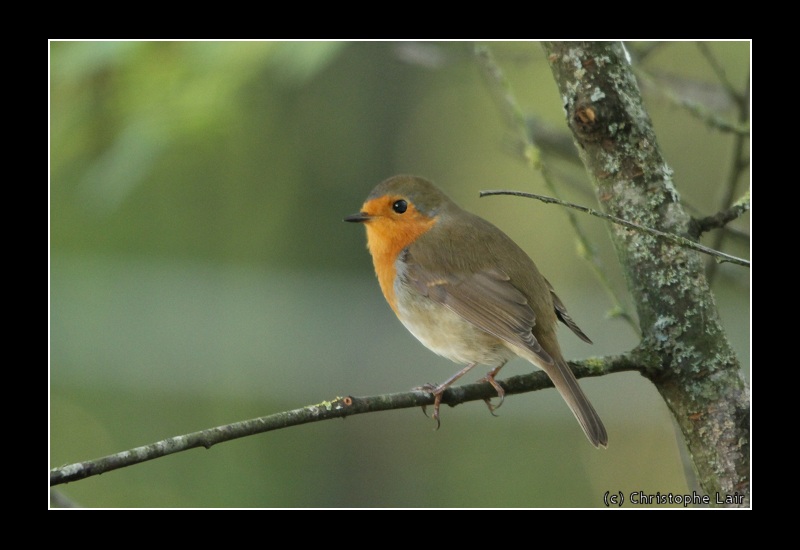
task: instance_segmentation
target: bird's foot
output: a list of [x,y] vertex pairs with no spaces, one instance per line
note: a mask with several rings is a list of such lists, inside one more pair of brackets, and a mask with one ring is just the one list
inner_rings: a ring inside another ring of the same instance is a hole
[[[455,374],[450,378],[437,386],[430,384],[426,384],[422,386],[414,388],[414,390],[423,391],[427,393],[431,393],[434,397],[434,410],[432,418],[437,422],[436,430],[438,430],[440,426],[439,409],[444,391],[465,374],[474,367],[478,363],[471,363]],[[489,373],[492,377],[501,367],[498,367]],[[423,412],[427,417],[426,406],[422,405]],[[492,383],[497,388],[496,382]]]
[[[438,430],[440,426],[440,421],[439,410],[443,393],[447,386],[441,385],[437,386],[432,384],[425,384],[425,385],[413,388],[414,391],[420,391],[432,394],[434,397],[434,411],[432,417],[436,422],[436,426],[435,430]],[[427,405],[422,405],[422,411],[427,416]]]
[[495,375],[499,372],[500,368],[499,366],[488,373],[485,377],[481,378],[478,382],[486,382],[490,383],[497,393],[499,398],[499,403],[494,406],[489,398],[484,399],[485,402],[490,412],[494,416],[499,416],[495,414],[495,410],[499,408],[504,403],[505,391],[495,379]]

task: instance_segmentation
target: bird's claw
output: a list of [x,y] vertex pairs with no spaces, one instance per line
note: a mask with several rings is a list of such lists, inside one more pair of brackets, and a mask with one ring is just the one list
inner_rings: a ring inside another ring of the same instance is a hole
[[[436,422],[436,426],[434,431],[439,430],[441,423],[440,421],[439,410],[443,393],[445,388],[444,388],[430,384],[425,384],[425,385],[413,388],[413,390],[432,394],[434,397],[434,411],[432,417]],[[427,418],[427,405],[422,405],[422,411]]]
[[499,416],[494,411],[502,405],[502,399],[500,402],[497,406],[494,406],[489,398],[485,398],[484,401],[491,415],[496,417]]
[[493,373],[489,373],[489,374],[477,382],[487,382],[491,384],[496,391],[498,395],[499,399],[499,403],[494,406],[489,398],[483,399],[489,409],[490,413],[494,416],[499,416],[494,412],[503,405],[505,395],[505,391],[500,385],[494,378]]

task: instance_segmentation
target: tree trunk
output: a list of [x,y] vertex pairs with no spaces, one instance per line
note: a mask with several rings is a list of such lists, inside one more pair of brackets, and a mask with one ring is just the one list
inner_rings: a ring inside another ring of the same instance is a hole
[[[682,432],[701,487],[707,494],[711,505],[749,506],[749,445],[750,419],[749,389],[742,376],[740,365],[722,329],[714,298],[705,276],[703,259],[699,253],[645,233],[609,224],[609,230],[638,313],[642,339],[632,354],[664,398]],[[684,209],[672,179],[672,172],[661,152],[623,44],[613,42],[549,42],[544,45],[579,153],[595,186],[600,205],[609,214],[666,232],[688,237],[691,219]]]

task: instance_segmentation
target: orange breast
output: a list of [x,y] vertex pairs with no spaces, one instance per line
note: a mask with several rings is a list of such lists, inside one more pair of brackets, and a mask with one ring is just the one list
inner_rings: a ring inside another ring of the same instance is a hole
[[396,296],[394,290],[394,283],[396,275],[396,268],[395,263],[400,253],[420,236],[429,230],[436,222],[436,218],[427,218],[415,212],[407,218],[397,219],[386,217],[377,217],[366,223],[368,248],[372,256],[376,274],[384,296],[392,309],[397,313]]

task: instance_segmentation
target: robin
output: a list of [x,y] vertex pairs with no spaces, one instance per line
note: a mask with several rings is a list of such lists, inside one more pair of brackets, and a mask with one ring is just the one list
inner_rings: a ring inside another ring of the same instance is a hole
[[607,433],[599,416],[583,392],[562,355],[556,335],[557,320],[563,321],[582,341],[592,342],[572,320],[550,284],[523,250],[508,236],[489,222],[462,209],[432,183],[420,177],[400,175],[385,180],[374,188],[357,214],[347,217],[344,221],[362,223],[366,226],[368,248],[372,256],[377,277],[386,300],[404,326],[430,350],[466,367],[441,384],[421,387],[435,396],[433,417],[439,424],[439,408],[444,391],[479,363],[492,367],[482,380],[493,386],[501,400],[497,406],[487,402],[491,412],[502,404],[504,391],[495,378],[505,363],[516,356],[522,357],[546,372],[576,417],[594,447],[607,446]]

